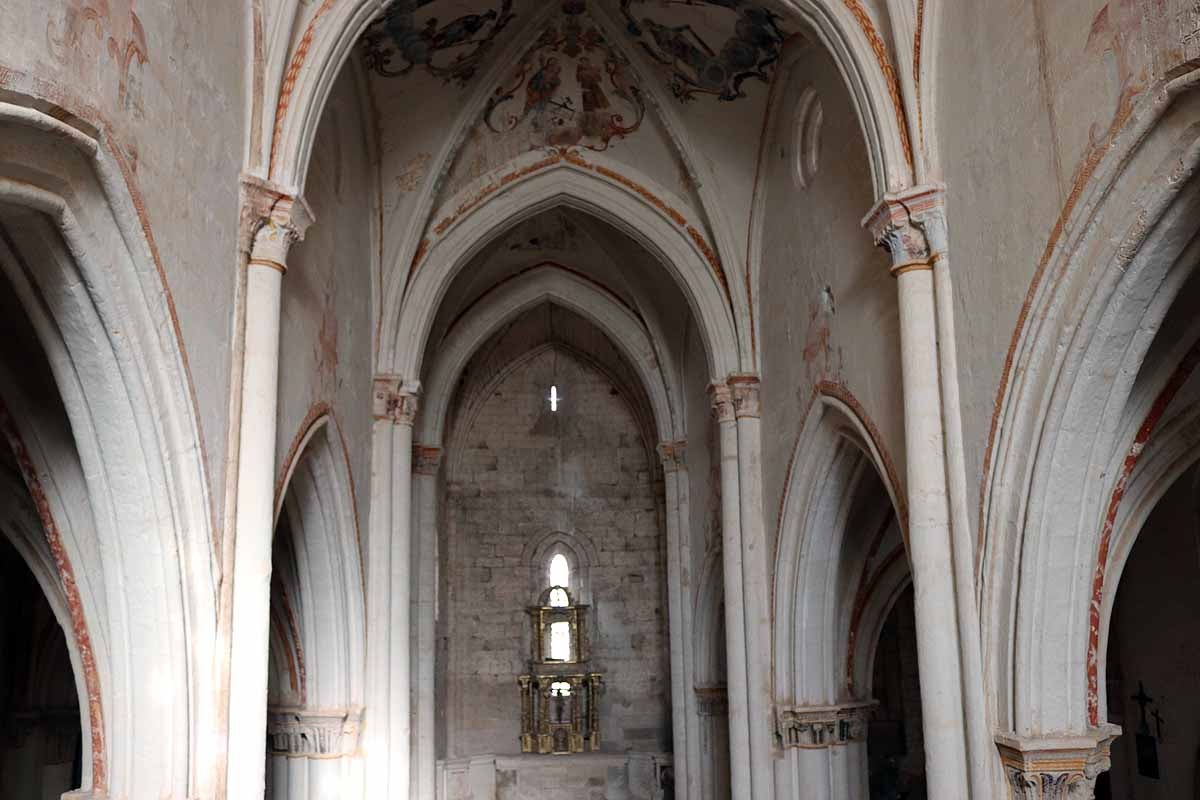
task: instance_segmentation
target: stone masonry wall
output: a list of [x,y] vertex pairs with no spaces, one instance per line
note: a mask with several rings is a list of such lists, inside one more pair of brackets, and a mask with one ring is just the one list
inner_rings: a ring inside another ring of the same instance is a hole
[[[530,636],[526,607],[536,602],[528,553],[543,536],[560,530],[590,544],[580,548],[591,560],[588,581],[591,614],[592,670],[604,673],[606,689],[600,702],[603,749],[608,752],[670,750],[669,672],[663,546],[656,496],[659,492],[644,440],[624,398],[602,374],[553,347],[520,364],[494,388],[472,416],[470,406],[449,438],[445,519],[447,527],[442,573],[448,583],[439,634],[447,637],[440,707],[446,709],[445,757],[519,752],[520,709],[517,676],[526,671]],[[545,397],[553,383],[566,398],[557,412],[552,412]],[[544,576],[546,564],[536,564],[537,573]]]

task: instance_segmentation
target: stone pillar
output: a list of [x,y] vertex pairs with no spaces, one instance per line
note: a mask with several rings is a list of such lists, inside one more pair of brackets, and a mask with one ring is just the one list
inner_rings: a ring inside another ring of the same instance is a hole
[[965,798],[972,797],[968,768],[959,623],[946,472],[933,275],[934,258],[916,216],[942,202],[940,190],[926,189],[885,197],[864,220],[877,242],[891,251],[892,273],[898,283],[904,403],[909,550],[913,575],[928,791],[930,797]]
[[377,377],[373,394],[374,435],[371,514],[367,565],[368,602],[367,709],[364,730],[364,746],[367,763],[367,796],[403,800],[411,795],[411,640],[410,636],[412,556],[412,430],[417,408],[418,385],[393,377]]
[[261,800],[265,790],[264,734],[267,725],[270,589],[274,519],[281,288],[290,244],[301,238],[312,218],[302,199],[275,195],[267,215],[254,233],[247,269],[245,295],[245,327],[242,370],[233,574],[228,721],[227,796],[231,800]]
[[746,641],[747,684],[752,786],[755,800],[770,800],[773,796],[772,752],[774,748],[770,613],[770,584],[762,491],[760,380],[754,375],[732,375],[728,380],[734,405],[737,433],[742,560]]
[[438,559],[437,478],[440,467],[442,452],[440,448],[416,444],[413,449],[413,463],[414,501],[418,523],[415,547],[417,558],[416,638],[417,642],[416,663],[416,743],[414,754],[413,796],[422,800],[434,798],[436,781],[435,722],[435,692],[436,604],[439,568]]
[[699,766],[698,739],[698,721],[692,697],[694,659],[693,646],[694,631],[692,591],[690,576],[691,561],[686,512],[686,440],[659,443],[658,450],[663,465],[666,515],[668,566],[668,599],[669,615],[673,745],[675,774],[685,778],[676,785],[676,800],[692,800],[693,796],[698,797],[698,775],[692,778],[692,769]]
[[936,188],[931,198],[912,207],[912,218],[924,233],[932,264],[937,321],[939,376],[951,523],[951,536],[964,686],[963,698],[967,729],[967,747],[971,788],[975,796],[985,797],[996,790],[996,761],[984,687],[981,625],[975,583],[976,546],[971,524],[961,419],[953,306],[954,302],[945,211],[944,192]]
[[1095,781],[1099,775],[1110,768],[1110,746],[1121,731],[1116,725],[1105,725],[1081,736],[1043,737],[1019,737],[1008,733],[995,736],[1005,776],[1013,800],[1091,800],[1094,796]]
[[730,766],[717,758],[721,753],[728,754],[728,697],[724,687],[695,688],[694,694],[698,714],[702,728],[703,746],[701,750],[702,756],[698,763],[697,771],[701,773],[700,789],[697,800],[726,800],[731,797],[728,783]]
[[713,384],[709,389],[719,430],[721,514],[726,626],[727,680],[731,788],[732,797],[748,800],[755,797],[753,793],[747,669],[747,644],[745,621],[738,452],[738,436],[732,394],[727,384]]
[[837,705],[792,707],[778,710],[777,735],[784,749],[784,764],[780,766],[787,779],[780,784],[791,786],[790,797],[823,798],[842,800],[868,800],[869,792],[867,769],[867,733],[874,702],[851,702]]

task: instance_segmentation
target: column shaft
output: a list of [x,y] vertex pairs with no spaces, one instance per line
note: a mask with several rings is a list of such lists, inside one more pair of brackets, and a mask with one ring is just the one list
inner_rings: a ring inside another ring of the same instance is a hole
[[376,428],[371,525],[368,571],[368,705],[365,732],[368,766],[368,795],[403,800],[410,796],[412,755],[411,642],[413,484],[412,475],[412,426],[416,411],[416,384],[404,384],[396,378],[376,378],[374,396]]
[[722,542],[725,596],[727,675],[731,795],[736,798],[753,798],[750,732],[748,714],[747,655],[742,558],[737,431],[729,388],[721,383],[710,387],[719,428]]
[[438,448],[419,446],[414,449],[414,478],[419,533],[416,548],[418,554],[417,643],[417,679],[416,686],[417,708],[417,737],[415,751],[415,797],[419,800],[434,800],[436,783],[435,724],[435,671],[436,621],[435,617],[438,567],[437,558],[438,529],[437,510],[437,476],[441,452]]
[[298,219],[304,205],[288,198],[277,199],[270,215],[255,234],[247,269],[245,299],[246,310],[235,524],[228,719],[227,796],[231,800],[260,800],[265,790],[265,740],[267,721],[270,597],[274,519],[281,286],[289,246],[303,231]]
[[774,716],[772,712],[770,616],[770,587],[762,493],[760,396],[758,377],[734,376],[729,379],[734,403],[737,433],[743,582],[746,644],[747,684],[752,786],[755,800],[770,800],[774,795],[771,762],[774,745]]
[[912,561],[928,789],[931,797],[968,797],[961,664],[959,655],[953,561],[951,555],[949,510],[944,471],[945,455],[942,436],[937,376],[935,318],[931,272],[916,269],[898,276],[900,307],[909,507],[909,542]]
[[940,383],[936,312],[933,281],[933,257],[918,216],[940,206],[941,191],[926,188],[882,200],[867,218],[877,243],[884,244],[892,254],[892,273],[897,279],[900,322],[908,507],[908,543],[913,577],[928,792],[931,797],[971,797],[964,706],[964,679],[959,622],[961,613],[956,589]]

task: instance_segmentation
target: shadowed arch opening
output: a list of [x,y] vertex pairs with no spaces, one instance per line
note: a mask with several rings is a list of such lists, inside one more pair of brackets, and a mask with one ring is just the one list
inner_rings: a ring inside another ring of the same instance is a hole
[[356,508],[344,445],[333,418],[322,413],[298,437],[292,451],[298,454],[286,467],[273,546],[270,660],[268,699],[268,798],[316,798],[332,786],[349,793],[362,786],[361,763],[357,757],[364,700],[365,660],[365,591]]
[[[868,736],[876,700],[871,694],[882,631],[890,632],[883,640],[892,644],[894,637],[885,623],[898,597],[911,580],[904,533],[905,517],[892,498],[897,495],[869,429],[842,401],[826,395],[816,395],[808,413],[792,461],[779,522],[775,575],[774,679],[780,737],[785,753],[776,770],[777,785],[787,792],[815,783],[854,798],[867,798],[875,777],[868,770]],[[907,639],[914,662],[916,650],[910,625]],[[923,771],[923,758],[914,759]]]
[[129,189],[106,147],[87,132],[41,112],[5,103],[0,104],[0,137],[11,145],[0,158],[0,262],[10,303],[21,308],[47,367],[38,383],[27,359],[0,381],[6,429],[52,547],[66,596],[84,692],[90,748],[79,775],[82,789],[117,796],[183,796],[212,794],[214,774],[194,766],[214,762],[219,741],[206,732],[217,729],[219,675],[194,665],[216,663],[217,553],[203,449],[186,362],[173,321],[171,302]]

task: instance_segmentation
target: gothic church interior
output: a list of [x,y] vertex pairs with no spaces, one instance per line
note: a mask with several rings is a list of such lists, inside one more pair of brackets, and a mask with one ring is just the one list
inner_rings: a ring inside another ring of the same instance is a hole
[[952,800],[1175,800],[1200,796],[1200,617],[1200,5],[1192,0],[401,0],[0,0],[0,599],[0,797],[16,800]]

